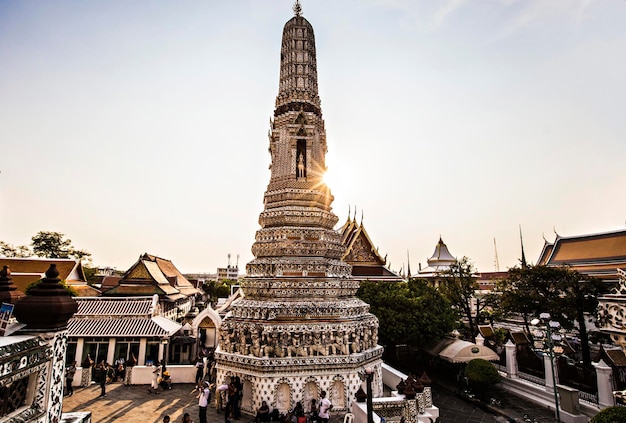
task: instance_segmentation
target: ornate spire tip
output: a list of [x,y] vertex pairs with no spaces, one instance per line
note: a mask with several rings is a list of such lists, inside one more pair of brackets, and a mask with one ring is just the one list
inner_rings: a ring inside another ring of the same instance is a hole
[[302,8],[299,0],[296,0],[296,1],[293,7],[294,15],[298,17],[302,16]]

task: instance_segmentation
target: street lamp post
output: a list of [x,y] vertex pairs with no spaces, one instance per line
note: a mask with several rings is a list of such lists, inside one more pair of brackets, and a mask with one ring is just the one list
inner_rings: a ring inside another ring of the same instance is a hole
[[358,373],[362,380],[365,380],[366,384],[366,389],[367,397],[366,401],[367,415],[367,423],[374,423],[373,412],[372,386],[372,384],[374,373],[374,369],[370,367],[363,369],[365,371]]
[[544,337],[545,346],[548,349],[545,349],[550,359],[550,365],[553,384],[553,389],[555,405],[555,417],[557,422],[560,423],[560,415],[558,391],[556,380],[554,359],[555,357],[555,349],[554,340],[561,340],[561,335],[552,331],[560,329],[560,323],[556,321],[552,321],[549,313],[541,313],[539,319],[532,319],[531,324],[535,326],[539,324],[540,322],[545,324],[546,328],[546,333]]

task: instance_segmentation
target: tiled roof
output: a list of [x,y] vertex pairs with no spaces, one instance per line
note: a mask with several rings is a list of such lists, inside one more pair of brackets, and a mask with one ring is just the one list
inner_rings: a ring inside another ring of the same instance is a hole
[[[617,260],[621,261],[626,260],[626,230],[618,230],[618,231],[596,234],[578,236],[566,237],[557,236],[551,252],[542,252],[540,259],[548,264],[570,264],[580,262],[612,261]],[[543,259],[545,255],[548,259]]]
[[76,298],[78,305],[78,310],[74,316],[81,317],[92,316],[90,317],[105,316],[111,317],[116,316],[124,317],[133,316],[151,316],[153,311],[153,301],[152,297],[129,297],[125,298],[107,297],[97,297],[93,298]]
[[530,342],[528,338],[525,333],[521,332],[511,332],[510,335],[514,343],[517,345],[529,344]]
[[152,317],[153,307],[153,297],[120,298],[112,297],[95,297],[93,298],[76,298],[78,305],[78,310],[68,323],[68,332],[70,336],[77,337],[125,337],[134,337],[169,336],[175,333],[180,329],[181,325],[161,316]]
[[490,325],[479,325],[478,328],[481,335],[485,338],[490,338],[495,336],[493,329]]
[[97,289],[92,287],[86,284],[70,284],[71,288],[75,290],[77,294],[78,297],[92,297],[100,295],[102,293]]
[[608,359],[617,367],[626,367],[626,356],[623,351],[624,350],[618,349],[620,350],[617,349],[613,350],[606,350],[604,351]]
[[128,317],[118,318],[73,318],[68,321],[68,335],[74,337],[139,337],[162,336],[170,336],[178,330],[172,331],[170,327],[163,327],[160,319],[152,318]]
[[447,245],[443,242],[441,236],[436,246],[432,256],[427,260],[429,266],[432,266],[441,263],[451,264],[456,262],[456,258],[453,257],[449,251]]
[[[59,278],[66,281],[70,275],[72,275],[73,270],[80,265],[79,261],[75,259],[69,259],[29,258],[12,258],[0,257],[0,266],[9,266],[12,273],[40,274],[43,275],[50,266],[50,264],[56,264],[57,269],[59,272]],[[81,268],[80,272],[78,276],[83,278],[77,279],[85,281]]]
[[381,257],[377,249],[374,245],[362,222],[360,225],[348,217],[346,223],[338,231],[341,237],[343,245],[346,249],[342,257],[344,261],[352,266],[352,275],[358,279],[387,280],[401,280],[401,277],[392,272],[385,267],[386,263],[386,258]]
[[553,243],[546,242],[543,248],[538,261],[539,265],[557,266],[568,265],[574,270],[603,280],[612,281],[617,279],[617,268],[626,267],[626,230],[615,230],[617,231],[586,235],[565,237],[558,235]]
[[555,244],[549,243],[546,241],[542,249],[537,265],[546,265],[549,258],[552,253]]
[[121,277],[119,276],[102,276],[100,282],[102,291],[103,290],[104,291],[114,287],[118,286],[121,279]]
[[59,259],[37,258],[12,258],[0,257],[0,269],[4,266],[9,266],[12,281],[19,290],[24,292],[28,285],[41,279],[50,266],[50,264],[56,264],[60,280],[86,282],[80,261],[73,259]]
[[615,231],[617,232],[603,234],[564,238],[556,238],[554,251],[551,255],[549,261],[551,264],[556,263],[568,263],[580,261],[601,260],[622,260],[626,259],[626,231]]
[[117,286],[112,287],[105,291],[105,295],[148,295],[157,294],[165,298],[170,301],[175,301],[198,294],[201,292],[191,284],[176,268],[171,261],[144,253],[139,259],[124,275],[119,281]]
[[121,295],[148,296],[156,294],[159,295],[164,295],[163,291],[157,286],[153,285],[139,284],[135,284],[121,285],[121,284],[116,287],[110,289],[103,293],[103,295],[110,296],[116,295],[117,296]]

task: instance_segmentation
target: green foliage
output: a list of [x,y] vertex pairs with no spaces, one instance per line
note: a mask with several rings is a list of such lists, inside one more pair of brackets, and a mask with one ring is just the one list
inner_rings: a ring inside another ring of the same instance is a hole
[[[493,295],[488,295],[480,297],[476,297],[476,292],[479,288],[478,282],[475,273],[475,267],[469,258],[465,257],[450,266],[449,270],[442,272],[441,276],[440,291],[468,322],[472,339],[474,340],[477,332],[477,327],[481,318],[487,310],[487,307],[493,307],[497,302],[497,296]],[[472,312],[472,305],[475,300],[476,305],[475,316]]]
[[209,301],[215,303],[218,298],[224,298],[229,297],[231,288],[231,286],[237,282],[233,280],[222,280],[220,281],[209,281],[204,283],[203,289],[208,296],[209,297]]
[[[71,286],[67,284],[66,280],[62,280],[59,282],[65,290],[66,291],[73,297],[74,297],[78,296],[78,292]],[[39,285],[42,281],[42,279],[30,283],[27,287],[26,286],[25,293],[26,295],[30,295],[30,292]]]
[[29,257],[33,254],[28,246],[14,246],[5,242],[0,241],[0,256],[22,258]]
[[370,310],[379,320],[379,335],[380,343],[384,345],[409,344],[414,346],[426,344],[440,339],[452,331],[457,320],[457,314],[451,308],[449,302],[433,288],[423,281],[419,280],[407,282],[362,282],[357,296],[370,305]]
[[552,320],[558,321],[563,328],[570,330],[576,327],[580,333],[583,361],[587,366],[591,365],[591,358],[588,345],[588,337],[585,325],[585,313],[596,314],[599,296],[607,292],[607,286],[599,280],[579,273],[568,267],[537,266],[511,267],[506,279],[497,285],[501,295],[501,310],[506,314],[520,313],[529,332],[529,321],[545,312],[550,313]]
[[602,410],[592,418],[591,417],[590,423],[619,423],[626,422],[626,407],[621,407],[616,406],[612,407],[609,407]]
[[98,279],[96,275],[98,269],[94,267],[86,266],[82,266],[85,277],[86,280],[89,285],[93,285]]
[[61,258],[90,259],[91,254],[83,250],[79,250],[73,247],[70,239],[64,239],[65,235],[59,232],[40,231],[36,235],[32,237],[32,247],[34,254],[40,257],[53,258]]
[[474,359],[469,362],[465,368],[464,375],[467,378],[470,385],[477,393],[488,391],[490,389],[501,380],[501,376],[493,364],[483,359]]

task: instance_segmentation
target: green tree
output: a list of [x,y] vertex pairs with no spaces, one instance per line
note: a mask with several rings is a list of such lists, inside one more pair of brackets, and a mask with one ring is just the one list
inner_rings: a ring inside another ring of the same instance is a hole
[[36,256],[50,258],[72,258],[84,260],[90,260],[91,254],[83,250],[79,250],[72,246],[70,239],[65,239],[65,235],[59,232],[41,231],[32,237],[32,250]]
[[223,280],[219,281],[208,281],[203,284],[203,289],[208,296],[210,302],[215,303],[217,302],[218,298],[227,298],[230,294],[231,286],[237,282],[233,280]]
[[591,417],[590,423],[619,423],[626,422],[626,407],[616,406],[608,407],[602,410],[592,418]]
[[359,298],[370,305],[370,312],[379,319],[379,342],[393,350],[397,344],[407,344],[413,346],[423,345],[440,339],[449,333],[455,326],[457,319],[456,313],[452,310],[448,301],[436,290],[423,281],[419,280],[413,280],[409,282],[378,282],[368,281],[362,282],[357,294]]
[[468,322],[470,334],[474,343],[480,317],[487,308],[493,304],[495,297],[491,295],[481,296],[476,296],[476,292],[479,288],[473,264],[468,257],[463,257],[461,260],[451,265],[449,269],[441,273],[441,280],[439,288],[443,294],[458,311],[461,316]]
[[597,315],[598,297],[607,292],[607,287],[602,281],[582,274],[568,267],[538,266],[511,267],[507,278],[497,287],[501,294],[501,307],[503,312],[509,315],[519,313],[523,319],[526,329],[530,334],[529,321],[545,312],[550,313],[552,320],[559,321],[562,327],[567,330],[577,328],[580,334],[583,363],[587,366],[591,366],[591,357],[586,326],[586,314]]
[[14,246],[5,242],[0,241],[0,255],[6,257],[17,257],[19,258],[30,257],[32,254],[28,246]]
[[464,371],[464,375],[467,379],[470,386],[477,394],[485,396],[501,379],[501,376],[493,364],[483,359],[472,359],[467,365]]

